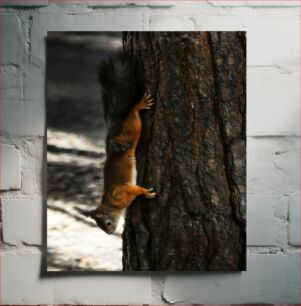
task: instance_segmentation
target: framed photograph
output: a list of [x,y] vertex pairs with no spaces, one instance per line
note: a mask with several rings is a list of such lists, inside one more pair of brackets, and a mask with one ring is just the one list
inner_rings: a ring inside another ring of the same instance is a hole
[[47,271],[242,271],[246,269],[246,32],[48,32],[47,45]]

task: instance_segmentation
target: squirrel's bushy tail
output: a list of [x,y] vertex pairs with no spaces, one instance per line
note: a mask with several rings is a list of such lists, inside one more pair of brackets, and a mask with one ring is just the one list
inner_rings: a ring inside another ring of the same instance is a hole
[[116,123],[122,121],[131,108],[139,102],[143,94],[144,89],[138,65],[135,61],[131,59],[120,53],[105,60],[100,66],[98,72],[99,81],[102,88],[102,98],[104,109],[104,116],[107,122],[111,125],[116,125]]

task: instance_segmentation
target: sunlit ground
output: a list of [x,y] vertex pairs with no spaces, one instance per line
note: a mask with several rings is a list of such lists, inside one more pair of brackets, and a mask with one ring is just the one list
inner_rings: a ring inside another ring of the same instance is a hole
[[113,235],[109,235],[100,230],[93,220],[82,215],[81,211],[94,209],[100,202],[102,190],[103,165],[105,160],[104,145],[102,141],[95,143],[87,138],[74,134],[48,129],[48,152],[47,156],[48,172],[47,230],[47,245],[48,249],[47,266],[47,271],[81,271],[90,270],[113,271],[122,270],[122,244],[121,235],[123,228],[123,219],[119,224],[117,230]]

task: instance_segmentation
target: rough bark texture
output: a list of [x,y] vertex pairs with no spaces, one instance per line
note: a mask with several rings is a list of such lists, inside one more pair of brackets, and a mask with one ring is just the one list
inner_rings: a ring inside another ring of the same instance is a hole
[[158,197],[152,200],[138,198],[128,210],[123,238],[123,270],[182,271],[216,270],[245,270],[245,260],[246,144],[246,92],[245,83],[246,75],[245,32],[164,32],[144,33],[124,33],[124,49],[132,56],[137,57],[142,66],[142,70],[148,91],[155,97],[156,105],[152,110],[143,114],[143,130],[137,153],[138,184],[147,187],[154,187]]

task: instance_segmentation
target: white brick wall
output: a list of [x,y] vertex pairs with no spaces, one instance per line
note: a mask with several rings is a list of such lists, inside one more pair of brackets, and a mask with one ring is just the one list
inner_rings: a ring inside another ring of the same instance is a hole
[[0,159],[1,165],[0,174],[1,190],[16,190],[21,189],[21,160],[20,151],[12,145],[5,144],[1,144],[0,147],[1,152]]
[[283,254],[269,255],[249,254],[248,259],[248,271],[240,273],[215,273],[187,274],[181,277],[174,275],[170,275],[166,278],[163,291],[163,297],[170,303],[208,303],[212,304],[239,303],[296,303],[299,299],[299,273],[296,268],[299,263],[299,254]]
[[3,303],[12,304],[76,304],[108,304],[113,303],[117,304],[121,301],[126,301],[125,303],[137,304],[149,299],[151,286],[150,280],[147,275],[136,277],[133,275],[122,276],[119,274],[114,274],[110,275],[106,274],[101,275],[74,277],[40,277],[41,258],[41,254],[39,250],[35,248],[28,248],[21,251],[6,251],[2,257],[2,279],[4,280],[2,286],[2,295]]
[[3,240],[5,244],[12,246],[16,246],[20,248],[27,245],[42,245],[42,237],[43,229],[42,225],[43,215],[43,204],[42,199],[28,199],[25,198],[21,199],[4,199],[2,202],[3,219],[5,220],[3,228]]
[[5,30],[5,44],[2,45],[2,65],[6,65],[13,64],[17,65],[21,63],[24,55],[26,55],[21,51],[24,51],[24,42],[21,35],[21,26],[19,17],[15,14],[5,13],[0,16],[3,27]]
[[300,247],[301,238],[300,237],[300,199],[298,195],[294,195],[290,198],[289,205],[289,243],[294,246],[298,246]]
[[[139,303],[299,303],[300,207],[299,105],[300,101],[300,22],[298,1],[141,1],[72,1],[22,0],[1,0],[1,19],[4,29],[4,38],[1,67],[2,91],[1,181],[3,216],[3,229],[4,249],[1,253],[2,295],[1,304],[66,303],[82,303],[87,304],[114,303],[118,304]],[[248,271],[241,273],[222,273],[131,275],[108,275],[40,278],[40,268],[43,248],[42,241],[43,178],[45,158],[43,153],[45,129],[45,39],[47,31],[72,31],[136,30],[247,30],[248,48],[248,111],[247,115],[248,149],[248,208]]]
[[15,7],[35,7],[46,6],[50,3],[49,2],[48,0],[2,0],[0,6]]

